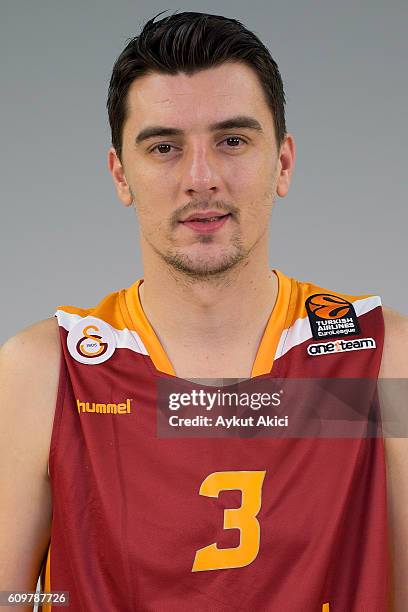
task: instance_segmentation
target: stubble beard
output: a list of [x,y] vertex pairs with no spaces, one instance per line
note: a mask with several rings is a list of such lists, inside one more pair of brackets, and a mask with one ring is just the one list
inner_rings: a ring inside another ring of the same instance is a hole
[[[156,254],[167,266],[170,272],[179,279],[183,279],[190,282],[211,281],[223,280],[228,277],[230,272],[237,269],[248,257],[250,249],[245,248],[239,227],[236,227],[226,245],[216,248],[217,236],[210,234],[197,234],[195,241],[198,252],[191,255],[178,245],[174,238],[173,233],[179,225],[180,219],[199,209],[203,211],[213,208],[219,209],[224,214],[229,212],[232,216],[231,222],[239,224],[240,214],[238,207],[224,201],[204,202],[199,203],[192,201],[186,206],[174,212],[170,219],[169,225],[170,229],[166,237],[166,241],[171,246],[165,251],[161,251],[149,241]],[[213,243],[218,253],[211,253]]]
[[[206,254],[192,256],[177,249],[171,250],[164,253],[156,252],[162,259],[173,271],[186,277],[190,280],[202,281],[223,278],[231,271],[248,259],[249,252],[244,246],[240,234],[235,234],[231,239],[229,246],[223,252],[216,255]],[[214,237],[210,235],[201,235],[198,241],[202,244],[209,244],[214,242]]]
[[218,282],[225,283],[231,280],[231,273],[236,274],[239,269],[247,264],[252,252],[256,248],[262,237],[258,236],[257,240],[250,246],[245,246],[239,226],[240,220],[240,210],[231,204],[216,201],[199,206],[201,211],[211,208],[216,208],[232,214],[231,222],[239,223],[237,228],[233,231],[227,244],[219,248],[216,254],[206,253],[205,245],[210,245],[218,240],[215,234],[197,234],[196,239],[196,245],[203,245],[202,253],[199,252],[191,255],[178,246],[173,236],[173,232],[182,217],[193,211],[197,210],[197,203],[192,202],[182,210],[175,211],[170,219],[170,229],[164,239],[170,246],[166,251],[162,251],[159,247],[155,245],[148,235],[144,234],[144,238],[159,259],[165,263],[170,273],[179,281],[186,281],[190,283],[212,281],[218,285]]

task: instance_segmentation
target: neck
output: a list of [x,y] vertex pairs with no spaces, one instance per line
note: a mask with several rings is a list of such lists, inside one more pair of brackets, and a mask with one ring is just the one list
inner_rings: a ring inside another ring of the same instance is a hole
[[215,345],[233,346],[254,335],[259,336],[259,329],[264,327],[274,306],[278,290],[278,279],[268,266],[267,252],[263,258],[253,256],[220,277],[209,280],[192,280],[157,261],[144,262],[144,281],[141,285],[139,291],[142,307],[148,319],[158,335],[171,337],[173,342],[192,345],[203,342],[208,346]]

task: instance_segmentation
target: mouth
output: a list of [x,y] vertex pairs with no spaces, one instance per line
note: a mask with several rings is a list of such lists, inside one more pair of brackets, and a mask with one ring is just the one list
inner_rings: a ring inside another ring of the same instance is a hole
[[231,216],[231,212],[223,215],[216,215],[212,213],[210,214],[201,214],[192,215],[186,220],[181,222],[183,225],[197,232],[206,233],[212,232],[218,229],[224,225]]

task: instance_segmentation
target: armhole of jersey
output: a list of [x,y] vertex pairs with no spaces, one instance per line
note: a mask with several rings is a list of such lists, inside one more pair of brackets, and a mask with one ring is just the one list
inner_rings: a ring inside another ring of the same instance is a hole
[[[58,438],[62,416],[67,379],[67,368],[65,360],[63,347],[61,345],[61,353],[59,371],[59,377],[57,395],[53,421],[48,460],[47,471],[50,479],[52,475],[52,466],[53,460],[57,447]],[[59,333],[60,335],[60,328],[58,328]],[[61,342],[61,334],[60,337],[60,344]]]
[[379,298],[380,302],[379,306],[380,308],[381,334],[382,342],[380,353],[378,361],[378,365],[376,374],[377,384],[377,393],[378,411],[376,417],[379,421],[379,429],[381,433],[380,438],[384,455],[384,458],[386,452],[383,431],[383,419],[382,408],[378,391],[378,386],[380,379],[380,374],[384,348],[385,340],[385,324],[383,306],[381,296],[375,296]]
[[[42,568],[40,576],[40,582],[41,592],[47,593],[51,593],[50,570],[50,563],[51,545],[50,543],[43,562]],[[52,603],[44,603],[38,605],[38,610],[44,612],[52,612]]]
[[[369,378],[376,379],[378,382],[382,362],[385,339],[385,325],[383,307],[381,296],[373,294],[366,297],[379,301],[372,308],[362,313],[365,314],[370,311],[379,308],[378,324],[376,329],[372,331],[374,332],[369,331],[368,335],[373,337],[375,341],[377,350],[378,349],[376,365],[374,371]],[[381,409],[379,416],[381,420]]]
[[385,341],[385,326],[384,313],[382,301],[381,296],[375,296],[379,298],[380,304],[379,303],[380,310],[381,330],[382,344],[380,354],[379,365],[377,375],[378,380],[381,368]]
[[[67,380],[67,367],[65,361],[64,351],[62,345],[60,327],[58,327],[58,331],[61,345],[61,352],[59,370],[59,375],[57,395],[55,408],[52,429],[48,459],[47,472],[50,479],[53,472],[53,461],[57,448],[59,434],[62,417]],[[51,554],[51,540],[45,557],[40,575],[40,581],[41,587],[44,592],[51,592],[51,578],[50,574]],[[38,608],[44,612],[51,612],[52,608],[51,604],[44,603]]]

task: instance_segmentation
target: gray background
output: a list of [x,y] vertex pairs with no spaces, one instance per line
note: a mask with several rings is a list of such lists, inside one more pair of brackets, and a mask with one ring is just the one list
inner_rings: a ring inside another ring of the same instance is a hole
[[294,277],[347,293],[377,293],[385,303],[407,314],[408,308],[406,231],[408,216],[406,204],[407,82],[407,11],[403,1],[355,0],[299,1],[192,1],[184,3],[90,0],[86,2],[54,0],[15,0],[1,3],[0,28],[1,76],[1,154],[0,173],[1,207],[1,307],[0,342],[32,322],[52,315],[57,305],[70,304],[87,307],[97,303],[107,293],[129,285],[142,274],[138,249],[138,229],[134,212],[118,205],[106,163],[106,152],[110,144],[105,102],[112,65],[128,39],[138,33],[142,24],[160,10],[193,10],[238,18],[268,45],[282,72],[287,96],[287,126],[296,139],[298,155],[291,192],[284,200],[278,198],[271,224],[271,265]]

